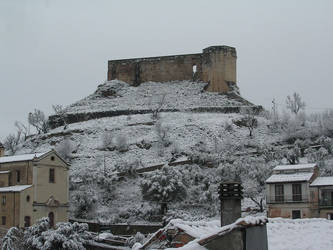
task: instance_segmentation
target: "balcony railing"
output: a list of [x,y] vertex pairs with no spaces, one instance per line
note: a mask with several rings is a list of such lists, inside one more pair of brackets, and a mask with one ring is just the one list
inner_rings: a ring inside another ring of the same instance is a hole
[[319,202],[319,206],[322,207],[333,207],[333,200],[331,199],[321,199]]
[[269,196],[265,197],[267,198],[266,202],[267,204],[284,203],[306,203],[309,201],[308,197],[305,197],[301,195],[286,195],[282,196]]

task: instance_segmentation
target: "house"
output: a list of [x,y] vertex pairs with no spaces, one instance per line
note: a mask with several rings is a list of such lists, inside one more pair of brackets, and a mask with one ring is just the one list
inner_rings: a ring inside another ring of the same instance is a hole
[[331,176],[329,177],[319,177],[314,180],[310,185],[311,192],[313,193],[312,197],[313,201],[316,205],[317,212],[316,217],[325,218],[332,220],[333,220],[333,177]]
[[4,156],[4,149],[0,142],[0,227],[7,229],[14,226],[23,227],[27,227],[35,223],[38,219],[48,216],[52,225],[58,222],[63,222],[68,221],[68,175],[69,165],[53,150],[43,153],[28,154],[12,156]]
[[318,165],[314,164],[301,164],[297,165],[285,165],[277,166],[273,169],[273,173],[266,181],[266,201],[268,209],[268,217],[279,217],[296,219],[299,218],[311,218],[315,217],[328,218],[333,218],[333,206],[332,202],[333,196],[333,177],[318,177],[319,173]]

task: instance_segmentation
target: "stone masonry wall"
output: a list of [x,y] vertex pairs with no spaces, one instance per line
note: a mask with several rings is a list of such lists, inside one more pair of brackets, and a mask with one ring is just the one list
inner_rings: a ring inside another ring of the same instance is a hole
[[[143,58],[116,60],[108,61],[108,74],[107,79],[110,80],[116,79],[124,81],[134,86],[137,86],[141,83],[150,81],[159,82],[164,82],[178,80],[187,80],[208,82],[209,84],[207,90],[214,92],[228,92],[232,86],[229,84],[236,84],[236,61],[237,57],[235,48],[227,46],[212,46],[203,50],[203,53],[199,54],[193,54],[169,56]],[[194,66],[196,67],[196,71],[194,73]]]

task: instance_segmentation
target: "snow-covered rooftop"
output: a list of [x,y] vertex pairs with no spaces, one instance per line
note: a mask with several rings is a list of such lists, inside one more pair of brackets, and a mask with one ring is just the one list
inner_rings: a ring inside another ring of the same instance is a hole
[[1,187],[0,190],[0,192],[20,192],[32,186],[33,185],[17,185],[15,186]]
[[324,186],[333,185],[333,176],[329,176],[331,177],[319,177],[314,180],[310,186]]
[[198,221],[199,222],[194,222],[184,221],[180,219],[173,219],[175,220],[171,220],[170,224],[167,226],[173,226],[177,227],[181,229],[189,235],[195,238],[199,238],[204,236],[213,234],[221,230],[220,221],[216,220],[208,222]]
[[43,153],[25,154],[21,155],[9,156],[0,157],[0,164],[3,163],[15,162],[24,161],[29,161],[35,159],[33,158],[38,158],[44,155],[49,152],[45,152]]
[[5,174],[10,173],[10,171],[0,171],[0,174]]
[[314,163],[310,163],[312,164],[305,164],[289,165],[281,165],[277,166],[272,170],[279,170],[277,171],[284,170],[293,170],[308,169],[312,169],[317,165]]
[[287,182],[292,182],[305,181],[309,181],[313,175],[313,173],[298,173],[294,174],[274,174],[267,179],[266,182],[266,183],[270,183]]

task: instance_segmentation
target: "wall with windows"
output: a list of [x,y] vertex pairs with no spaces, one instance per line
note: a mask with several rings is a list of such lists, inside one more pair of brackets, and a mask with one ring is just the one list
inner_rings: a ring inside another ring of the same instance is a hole
[[[51,154],[46,157],[40,160],[33,168],[34,197],[34,201],[38,203],[43,203],[47,202],[50,197],[53,196],[55,200],[59,201],[62,204],[68,203],[68,190],[69,186],[68,181],[68,168],[66,164],[62,161],[54,154]],[[49,175],[53,173],[55,175],[52,177]],[[49,179],[52,178],[52,180]]]
[[[306,201],[306,202],[310,200],[309,193],[309,183],[305,182],[301,182],[303,183],[283,183],[269,184],[266,186],[267,197],[266,195],[268,201],[275,202],[285,202],[302,201]],[[300,185],[300,195],[298,191],[297,193],[298,188],[295,188],[296,185]],[[277,200],[276,198],[277,194],[279,196]],[[282,195],[281,192],[281,185],[282,187]]]
[[11,172],[10,175],[9,182],[7,186],[18,185],[31,185],[32,183],[32,175],[31,170],[32,162],[30,161],[26,161],[22,162],[18,162],[2,163],[1,166],[1,171],[5,171],[9,170]]
[[19,213],[20,217],[19,222],[20,227],[25,227],[25,217],[29,217],[30,219],[30,225],[32,225],[35,221],[32,220],[33,216],[33,205],[32,207],[33,201],[33,187],[30,187],[20,192],[20,196],[19,197],[20,200],[19,205],[20,203],[19,209]]
[[20,209],[20,193],[16,192],[1,192],[0,195],[0,227],[7,228],[20,225],[20,213],[19,215]]
[[270,204],[269,206],[268,213],[268,217],[276,217],[289,218],[291,219],[293,215],[293,211],[300,211],[301,218],[311,218],[312,216],[312,211],[309,204],[307,203],[286,203],[284,204]]

